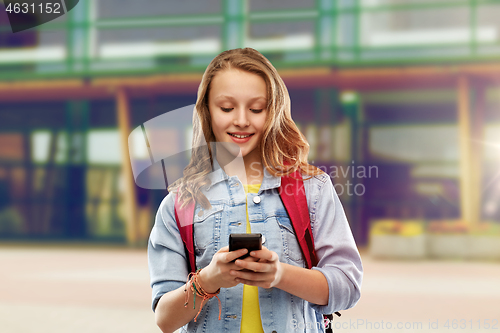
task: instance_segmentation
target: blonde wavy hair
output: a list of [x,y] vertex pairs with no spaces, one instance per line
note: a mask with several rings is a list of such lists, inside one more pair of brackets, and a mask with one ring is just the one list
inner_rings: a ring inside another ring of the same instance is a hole
[[268,172],[274,176],[284,176],[299,170],[310,177],[323,173],[320,169],[308,163],[307,158],[309,150],[309,144],[301,133],[291,117],[291,105],[288,91],[282,79],[272,64],[259,52],[251,48],[226,50],[213,59],[206,69],[199,87],[193,118],[193,148],[190,162],[183,172],[183,176],[167,188],[171,191],[181,193],[179,199],[183,207],[193,199],[206,209],[211,207],[210,202],[202,192],[201,188],[211,183],[207,176],[212,171],[213,155],[211,143],[216,141],[211,124],[211,117],[208,106],[208,99],[211,83],[216,74],[222,71],[230,69],[237,69],[258,75],[265,80],[267,88],[267,108],[268,114],[260,144],[262,161]]

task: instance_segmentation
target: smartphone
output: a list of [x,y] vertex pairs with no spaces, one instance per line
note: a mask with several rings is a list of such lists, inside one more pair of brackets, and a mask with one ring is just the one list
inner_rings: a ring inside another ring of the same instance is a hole
[[259,233],[234,233],[229,235],[229,251],[233,251],[244,248],[248,249],[248,252],[244,255],[237,259],[243,259],[249,256],[249,252],[256,250],[262,250],[262,235]]

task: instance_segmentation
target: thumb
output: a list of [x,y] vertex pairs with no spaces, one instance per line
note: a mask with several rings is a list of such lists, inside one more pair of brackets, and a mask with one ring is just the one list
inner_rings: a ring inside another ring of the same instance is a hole
[[226,247],[222,247],[219,251],[216,252],[219,253],[229,252],[229,246],[224,246]]

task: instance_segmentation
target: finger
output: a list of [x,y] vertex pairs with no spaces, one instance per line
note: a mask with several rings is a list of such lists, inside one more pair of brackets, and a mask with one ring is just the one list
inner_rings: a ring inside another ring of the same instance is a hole
[[228,263],[232,262],[234,260],[247,253],[249,251],[245,248],[237,250],[236,251],[228,252],[226,254],[225,262]]
[[229,269],[238,270],[246,270],[246,268],[241,266],[239,266],[235,263],[238,261],[239,262],[243,261],[248,262],[258,262],[259,258],[247,257],[243,259],[236,259],[235,261],[228,264],[229,266],[230,264]]
[[257,262],[261,259],[249,256],[247,257],[239,260],[241,260],[251,262]]
[[259,282],[248,280],[243,279],[239,278],[236,278],[235,281],[239,283],[241,283],[247,285],[254,286],[258,286]]
[[264,248],[261,250],[252,251],[250,254],[252,257],[269,261],[275,261],[279,260],[279,256],[273,251],[271,251],[265,248]]
[[230,262],[225,265],[228,265],[228,269],[231,270],[236,270],[238,271],[243,270],[247,270],[243,267],[238,266],[234,263],[236,262]]
[[267,274],[249,271],[231,271],[230,274],[234,276],[235,276],[236,279],[245,280],[256,282],[267,281],[269,277],[269,275]]
[[265,281],[257,281],[247,280],[239,278],[236,278],[235,281],[239,283],[241,283],[247,285],[259,287],[266,289],[272,288],[269,282]]
[[228,252],[229,252],[229,246],[224,246],[226,247],[223,247],[217,251],[217,253]]
[[235,264],[240,267],[254,272],[268,272],[272,271],[272,265],[267,263],[260,262],[256,262],[241,260],[239,260],[239,259],[235,261]]

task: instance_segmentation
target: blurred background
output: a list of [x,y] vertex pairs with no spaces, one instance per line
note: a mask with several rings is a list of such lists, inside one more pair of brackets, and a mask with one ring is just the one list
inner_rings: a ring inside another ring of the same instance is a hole
[[[0,320],[10,332],[53,331],[96,332],[157,332],[150,306],[146,246],[156,210],[167,191],[140,188],[134,184],[127,141],[131,131],[154,117],[196,102],[196,92],[204,70],[213,57],[225,49],[252,47],[264,54],[277,68],[290,91],[293,118],[310,143],[310,161],[331,175],[365,264],[364,294],[358,305],[338,321],[363,320],[399,322],[404,319],[424,324],[414,331],[436,331],[429,321],[440,320],[438,329],[475,332],[479,329],[500,329],[498,314],[492,312],[500,297],[500,186],[500,2],[493,0],[219,0],[188,1],[173,0],[82,0],[67,14],[35,28],[12,34],[4,4],[0,3],[0,267]],[[189,149],[190,127],[171,126],[162,133],[171,155]],[[340,332],[371,331],[371,327],[351,327],[335,327]],[[34,325],[23,320],[26,312],[36,314]],[[467,321],[465,327],[451,327],[454,318]]]

